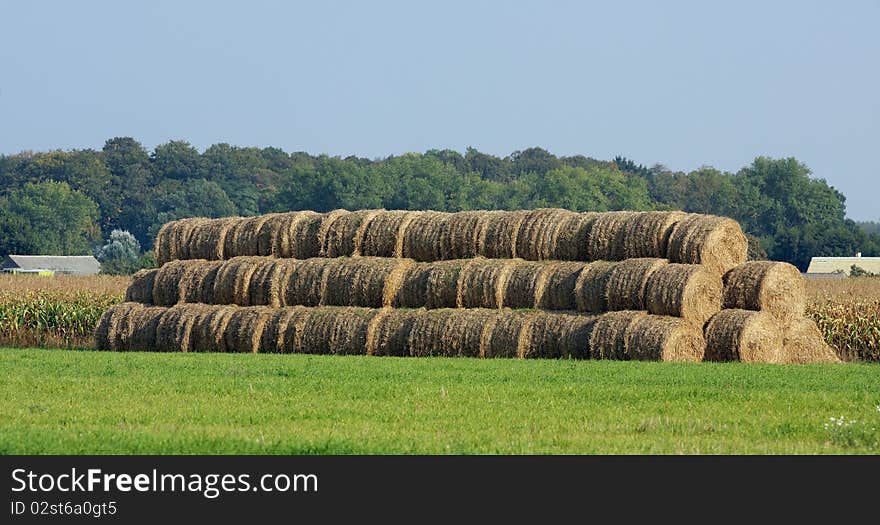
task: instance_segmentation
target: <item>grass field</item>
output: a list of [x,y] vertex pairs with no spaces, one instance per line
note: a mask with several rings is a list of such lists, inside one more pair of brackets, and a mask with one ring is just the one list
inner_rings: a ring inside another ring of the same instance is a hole
[[362,453],[880,453],[880,368],[870,364],[817,365],[671,364],[659,363],[422,358],[418,359],[289,355],[269,355],[113,353],[35,349],[0,349],[0,418],[0,453],[259,453],[297,454]]

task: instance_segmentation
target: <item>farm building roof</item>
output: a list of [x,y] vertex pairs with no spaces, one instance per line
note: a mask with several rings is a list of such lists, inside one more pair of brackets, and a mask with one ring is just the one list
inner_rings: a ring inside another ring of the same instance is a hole
[[36,270],[50,270],[60,273],[75,275],[94,275],[100,272],[100,263],[92,256],[51,256],[29,255],[9,255],[2,261],[2,268],[7,269]]
[[858,257],[813,257],[807,270],[807,274],[831,274],[837,272],[842,272],[848,275],[853,264],[868,272],[875,273],[880,273],[880,257]]

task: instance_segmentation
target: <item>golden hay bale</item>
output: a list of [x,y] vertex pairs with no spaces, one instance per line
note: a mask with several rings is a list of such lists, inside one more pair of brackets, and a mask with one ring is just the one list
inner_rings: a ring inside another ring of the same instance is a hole
[[283,225],[276,236],[274,252],[278,257],[302,259],[317,257],[320,253],[319,232],[323,219],[323,215],[312,211],[300,211],[287,214]]
[[260,348],[263,332],[273,309],[261,306],[236,309],[229,318],[224,334],[224,351],[231,352],[257,353]]
[[483,343],[483,357],[490,358],[521,358],[527,356],[531,339],[531,328],[534,311],[516,310],[503,310],[489,327],[488,340]]
[[547,263],[545,270],[541,273],[536,290],[536,301],[537,308],[552,310],[576,310],[578,306],[577,297],[575,291],[580,274],[590,263],[571,261],[562,261],[553,263]]
[[131,302],[126,302],[109,307],[99,320],[94,333],[97,350],[108,350],[117,351],[121,350],[121,342],[127,329],[128,318],[130,313],[134,310],[144,308],[142,304]]
[[248,288],[249,296],[248,305],[279,307],[283,302],[281,281],[283,272],[289,267],[286,260],[281,259],[265,258],[255,269],[250,279]]
[[380,310],[376,309],[349,307],[323,307],[315,309],[308,316],[303,323],[300,341],[302,346],[299,352],[312,354],[367,355],[367,337],[368,327],[372,318],[379,314]]
[[160,352],[190,352],[192,342],[191,333],[197,314],[208,308],[204,305],[188,304],[183,303],[167,308],[160,318],[156,330],[156,350]]
[[483,335],[485,326],[499,314],[496,310],[476,309],[437,309],[423,311],[415,319],[410,334],[409,343],[411,355],[419,357],[437,356],[456,357],[479,357],[486,354],[481,346],[489,342]]
[[480,219],[488,213],[484,211],[465,211],[451,214],[446,220],[440,236],[440,253],[443,259],[464,259],[476,257],[479,253],[479,243],[482,223]]
[[[429,263],[411,263],[399,268],[394,277],[400,281],[386,285],[386,305],[398,308],[417,308],[424,307],[428,294]],[[402,259],[406,261],[413,261],[410,259]],[[390,304],[388,301],[390,296]]]
[[271,255],[271,253],[261,253],[260,248],[260,233],[267,221],[278,216],[278,214],[268,214],[244,218],[236,223],[227,234],[224,245],[224,254],[226,258],[238,256],[252,256]]
[[319,309],[312,307],[294,306],[279,309],[286,313],[276,320],[277,324],[275,336],[277,340],[277,350],[281,353],[301,353],[304,345],[303,338],[303,330],[306,322],[313,312]]
[[323,276],[327,267],[338,267],[339,261],[334,259],[318,258],[291,261],[286,279],[282,281],[283,296],[285,305],[317,306],[321,304],[323,292]]
[[434,261],[442,259],[440,240],[445,228],[445,224],[452,214],[440,212],[426,211],[414,217],[410,222],[403,233],[403,239],[401,249],[401,256],[420,261]]
[[187,260],[178,284],[179,292],[179,302],[196,303],[213,304],[213,292],[215,279],[224,261]]
[[585,266],[580,273],[576,282],[574,292],[578,311],[587,312],[602,312],[607,310],[608,303],[606,294],[607,284],[611,274],[617,263],[605,261],[596,261]]
[[342,209],[336,209],[321,215],[321,221],[317,231],[317,241],[319,249],[318,256],[327,257],[327,251],[334,239],[345,230],[344,226],[349,222],[345,220],[343,224],[338,230],[333,227],[335,222],[348,216],[352,212]]
[[525,334],[528,338],[525,346],[524,353],[519,357],[532,358],[567,358],[584,359],[589,358],[589,349],[591,333],[598,317],[587,315],[572,315],[560,313],[535,311],[531,316],[530,323],[530,330]]
[[[288,329],[291,322],[295,322],[296,317],[301,317],[310,310],[308,307],[298,306],[288,307],[273,308],[266,322],[262,335],[259,348],[258,353],[289,353],[295,350],[285,346],[285,335],[288,334]],[[296,334],[291,333],[291,342]]]
[[765,311],[773,315],[784,324],[803,317],[806,303],[805,281],[797,268],[789,263],[768,261],[751,261],[738,265],[723,275],[723,307]]
[[127,351],[154,351],[156,344],[156,335],[158,324],[166,309],[165,307],[146,307],[136,310],[131,313],[131,328],[127,335]]
[[173,258],[181,260],[195,258],[194,254],[191,254],[191,242],[195,231],[200,227],[210,223],[213,220],[206,218],[199,217],[195,218],[189,218],[178,220],[178,227],[171,231],[172,252]]
[[95,343],[95,349],[101,351],[108,351],[113,350],[110,342],[109,333],[109,328],[112,317],[119,305],[114,305],[107,309],[102,315],[97,323],[93,332],[93,336]]
[[700,265],[670,263],[660,267],[652,273],[648,280],[645,293],[647,311],[651,314],[680,317],[702,328],[706,321],[721,309],[722,281],[718,275]]
[[153,289],[155,278],[159,269],[144,269],[138,271],[132,276],[132,280],[125,292],[125,302],[136,302],[144,304],[153,304]]
[[191,343],[189,351],[194,352],[226,352],[226,332],[230,319],[240,309],[235,306],[220,305],[205,309],[196,314],[190,334]]
[[588,246],[589,233],[593,223],[601,214],[591,212],[585,213],[575,213],[561,218],[555,233],[555,237],[551,244],[551,255],[549,259],[575,261],[589,261]]
[[[507,279],[518,262],[512,260],[475,258],[466,263],[461,269],[457,281],[455,306],[462,308],[499,308],[503,306]],[[430,280],[429,276],[429,289],[431,289]]]
[[461,274],[469,260],[460,260],[439,261],[424,264],[427,270],[424,306],[431,309],[440,308],[452,308],[457,306],[459,298],[458,288]]
[[323,294],[322,304],[340,306],[355,306],[379,308],[383,306],[383,299],[386,281],[399,265],[399,260],[391,258],[362,257],[342,258],[338,267],[327,273],[326,287]]
[[669,239],[667,257],[672,262],[698,264],[703,264],[719,274],[723,274],[734,267],[746,261],[748,242],[739,224],[734,220],[728,218],[708,215],[690,214],[675,224]]
[[626,358],[632,360],[640,360],[674,362],[699,362],[703,360],[705,349],[705,343],[701,329],[681,318],[656,315],[646,315],[637,318],[628,326],[625,333],[626,341]]
[[536,307],[537,289],[547,281],[541,279],[549,265],[554,264],[542,261],[526,261],[515,259],[505,284],[503,299],[503,307],[516,309],[523,308],[531,309]]
[[321,234],[321,256],[326,257],[355,256],[360,254],[359,246],[362,242],[365,227],[376,216],[384,210],[358,210],[344,213],[330,221],[326,226],[322,225]]
[[739,361],[746,362],[779,363],[784,362],[783,343],[783,333],[778,321],[771,315],[765,312],[737,309],[725,309],[714,315],[707,324],[705,330],[706,347],[705,361]]
[[642,311],[625,310],[600,314],[595,320],[589,339],[589,351],[591,359],[608,359],[625,360],[629,358],[630,351],[628,351],[626,334],[630,325],[648,314]]
[[621,234],[627,223],[639,215],[639,212],[621,211],[616,211],[599,214],[591,224],[587,234],[586,259],[591,261],[606,260],[620,260],[624,257],[621,243]]
[[491,211],[482,216],[479,232],[479,255],[488,258],[514,258],[519,257],[517,253],[517,240],[519,231],[522,224],[527,217],[528,211]]
[[291,217],[292,213],[271,213],[263,216],[265,219],[256,234],[257,242],[257,255],[278,257],[280,245],[279,238],[286,233]]
[[389,308],[383,308],[370,321],[367,328],[366,347],[368,355],[381,356],[396,356],[401,357],[410,355],[409,339],[413,325],[421,310]]
[[113,316],[111,317],[108,329],[108,336],[110,348],[115,351],[127,351],[127,343],[133,328],[132,323],[135,313],[145,308],[145,306],[138,303],[123,303],[115,311]]
[[648,280],[655,271],[667,264],[666,259],[644,258],[636,258],[618,262],[610,272],[606,288],[607,309],[611,311],[622,310],[646,310],[646,288]]
[[667,253],[669,237],[675,224],[688,215],[682,211],[658,211],[656,212],[643,212],[628,217],[618,233],[619,237],[615,243],[615,259],[640,258],[644,257],[665,258]]
[[152,303],[159,306],[171,306],[181,301],[180,290],[180,282],[187,270],[190,261],[178,260],[173,260],[166,263],[159,268],[154,278],[152,294]]
[[250,293],[251,279],[255,271],[267,262],[266,258],[254,256],[239,256],[223,262],[216,274],[213,292],[213,304],[231,304],[246,306],[250,306]]
[[227,236],[232,228],[244,218],[238,217],[214,219],[197,225],[191,233],[189,251],[191,258],[210,260],[221,260],[227,257],[224,251]]
[[826,343],[819,329],[814,320],[802,317],[791,321],[784,329],[783,352],[783,362],[790,364],[825,363],[840,363],[841,360],[834,349]]
[[516,256],[528,260],[548,260],[553,258],[556,244],[564,222],[577,214],[567,210],[556,208],[545,208],[527,211],[516,236]]
[[172,252],[171,234],[172,230],[177,228],[176,221],[170,221],[163,224],[157,233],[154,243],[154,249],[157,265],[160,266],[168,262],[173,259]]
[[[385,281],[382,292],[382,307],[388,307],[392,306],[397,302],[397,298],[401,295],[404,283],[411,274],[411,270],[416,264],[412,259],[396,259],[397,263],[393,270],[388,275]],[[427,289],[425,284],[425,290]]]
[[415,211],[393,210],[395,211],[381,211],[376,215],[365,225],[360,244],[360,254],[364,256],[393,257],[402,257],[403,236],[410,222],[423,212]]

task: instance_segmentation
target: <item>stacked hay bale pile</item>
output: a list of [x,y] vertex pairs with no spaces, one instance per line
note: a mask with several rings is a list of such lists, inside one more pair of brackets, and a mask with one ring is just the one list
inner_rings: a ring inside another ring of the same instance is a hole
[[246,218],[184,219],[166,223],[156,237],[156,255],[161,267],[136,273],[123,304],[108,310],[95,329],[98,349],[127,350],[317,353],[418,356],[610,358],[675,361],[728,360],[775,362],[830,361],[834,354],[817,338],[816,327],[803,316],[804,292],[801,275],[786,263],[745,262],[747,244],[739,224],[728,218],[678,212],[577,213],[557,208],[526,211],[440,212],[374,210],[282,213]]

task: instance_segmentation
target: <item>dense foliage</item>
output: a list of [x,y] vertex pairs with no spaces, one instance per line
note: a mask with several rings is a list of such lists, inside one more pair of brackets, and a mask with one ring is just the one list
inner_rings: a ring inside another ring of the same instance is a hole
[[449,150],[432,150],[379,159],[288,153],[276,148],[234,147],[217,143],[201,152],[184,141],[173,141],[157,146],[151,154],[131,137],[109,139],[101,151],[85,150],[22,153],[0,157],[0,253],[80,254],[94,252],[115,228],[130,232],[149,251],[160,224],[179,217],[245,215],[285,210],[346,208],[429,209],[451,211],[474,209],[514,209],[557,206],[579,211],[674,209],[727,215],[739,220],[754,239],[753,253],[795,263],[804,270],[812,255],[852,255],[856,250],[872,256],[878,252],[878,237],[845,218],[844,196],[821,180],[812,179],[808,168],[794,159],[759,158],[734,174],[705,167],[689,173],[673,172],[660,166],[646,168],[621,157],[606,162],[581,156],[558,157],[538,147],[519,151],[502,158],[469,148],[464,154]]

